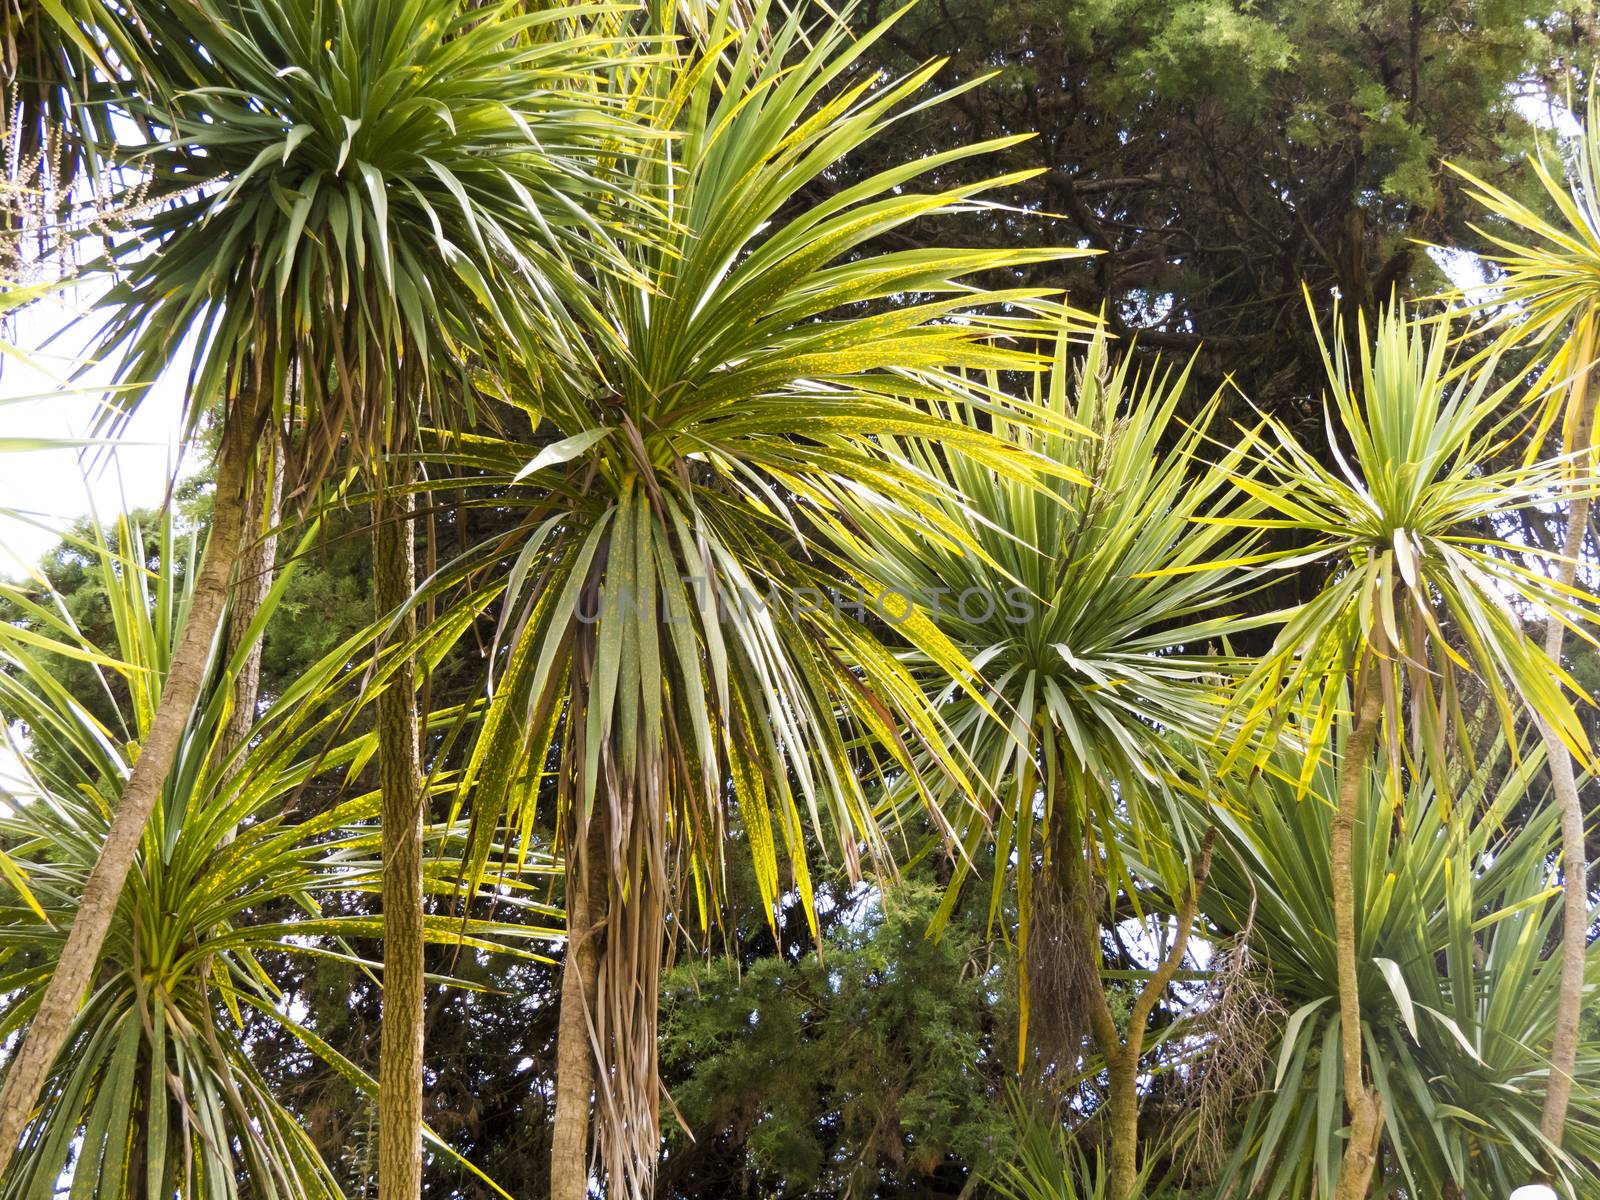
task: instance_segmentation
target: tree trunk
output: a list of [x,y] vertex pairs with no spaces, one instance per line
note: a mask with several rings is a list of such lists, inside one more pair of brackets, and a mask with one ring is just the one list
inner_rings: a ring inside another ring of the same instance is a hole
[[1139,1111],[1137,1081],[1147,1027],[1151,1014],[1182,966],[1197,913],[1199,897],[1209,878],[1217,830],[1213,825],[1205,833],[1189,886],[1177,909],[1173,942],[1136,998],[1130,1012],[1125,1044],[1119,1048],[1116,1065],[1111,1072],[1112,1094],[1111,1200],[1133,1200],[1138,1183]]
[[283,478],[282,435],[277,425],[269,421],[260,447],[261,455],[253,472],[243,519],[242,551],[228,619],[226,654],[230,662],[245,648],[245,656],[234,682],[234,703],[223,732],[217,760],[226,764],[230,779],[239,765],[229,761],[248,739],[255,722],[258,704],[262,647],[260,638],[252,638],[246,649],[245,638],[274,581]]
[[1106,1059],[1110,1081],[1109,1105],[1110,1111],[1109,1200],[1135,1200],[1138,1181],[1139,1103],[1137,1090],[1138,1060],[1119,1048]]
[[1369,1194],[1382,1122],[1382,1104],[1375,1090],[1367,1086],[1364,1078],[1353,865],[1353,841],[1362,783],[1377,740],[1382,704],[1379,658],[1368,652],[1357,670],[1358,707],[1352,732],[1343,749],[1339,781],[1337,809],[1331,823],[1331,853],[1344,1094],[1350,1121],[1350,1137],[1343,1154],[1335,1200],[1360,1200]]
[[562,977],[557,1045],[555,1112],[552,1134],[550,1200],[584,1200],[588,1193],[589,1163],[588,1147],[596,1060],[589,1027],[588,1002],[596,993],[608,886],[606,868],[610,860],[606,835],[605,806],[598,803],[590,817],[586,849],[580,866],[569,851],[566,885],[567,907],[567,948]]
[[[1557,732],[1544,720],[1535,722],[1546,750],[1553,791],[1560,814],[1563,849],[1563,910],[1561,982],[1551,1054],[1551,1069],[1541,1120],[1541,1133],[1558,1148],[1563,1140],[1576,1063],[1582,1010],[1589,924],[1585,822],[1571,755]],[[1567,403],[1572,422],[1568,450],[1584,452],[1583,467],[1588,472],[1595,413],[1587,378],[1595,343],[1595,314],[1578,342],[1578,369],[1581,373],[1574,379]],[[1571,495],[1561,562],[1557,563],[1556,580],[1564,586],[1572,586],[1586,535],[1591,504],[1587,494]],[[1547,624],[1545,646],[1548,656],[1559,665],[1566,627],[1552,615]]]
[[1147,1025],[1155,1007],[1181,967],[1197,913],[1199,896],[1209,876],[1216,833],[1215,828],[1207,829],[1188,890],[1177,905],[1177,926],[1172,944],[1132,1004],[1125,1036],[1119,1032],[1105,987],[1100,954],[1100,919],[1095,901],[1095,880],[1089,857],[1089,844],[1080,818],[1084,806],[1063,762],[1053,774],[1058,790],[1050,802],[1049,861],[1060,895],[1068,943],[1090,960],[1079,978],[1088,1027],[1110,1077],[1105,1120],[1109,1154],[1109,1200],[1135,1200],[1139,1185],[1139,1117],[1138,1077]]
[[229,582],[240,553],[246,455],[240,428],[226,430],[217,465],[213,516],[186,620],[161,691],[160,701],[125,784],[100,855],[86,883],[70,932],[42,1000],[0,1088],[0,1175],[8,1167],[88,988],[129,872],[134,863],[145,826],[170,771],[201,688],[225,608]]
[[[423,859],[423,811],[415,665],[408,652],[377,697],[381,803],[383,966],[378,1114],[379,1200],[417,1200],[421,1193],[424,994]],[[414,500],[408,492],[376,498],[373,508],[374,591],[379,614],[391,614],[409,601],[415,586]],[[398,624],[391,636],[396,644],[409,644],[415,633],[414,613]]]
[[1100,921],[1095,902],[1095,879],[1088,860],[1088,846],[1080,820],[1080,800],[1066,781],[1067,766],[1063,762],[1056,774],[1060,790],[1051,800],[1050,858],[1060,892],[1070,939],[1088,959],[1081,978],[1090,1032],[1106,1066],[1110,1084],[1107,1102],[1107,1138],[1110,1149],[1110,1200],[1129,1200],[1136,1184],[1138,1130],[1137,1059],[1130,1064],[1105,988],[1100,948]]

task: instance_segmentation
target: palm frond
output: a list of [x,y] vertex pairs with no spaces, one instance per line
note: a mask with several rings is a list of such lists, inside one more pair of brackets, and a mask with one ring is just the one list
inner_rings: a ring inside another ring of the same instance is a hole
[[122,157],[148,171],[156,200],[115,254],[120,278],[104,299],[108,317],[97,355],[118,360],[119,396],[106,419],[119,426],[190,338],[197,346],[188,381],[190,427],[218,401],[247,423],[303,424],[312,479],[348,437],[361,455],[407,444],[424,414],[475,417],[470,392],[516,342],[529,360],[574,352],[588,273],[627,269],[618,245],[651,226],[607,156],[638,145],[639,124],[606,89],[608,73],[639,56],[606,2],[529,8],[513,2],[464,7],[451,0],[293,0],[271,3],[221,1],[159,7],[148,19],[164,86],[155,95],[133,88],[122,103],[148,138],[119,147]]
[[[1481,683],[1513,744],[1515,722],[1522,713],[1547,721],[1581,762],[1589,761],[1588,741],[1571,698],[1582,691],[1527,631],[1540,618],[1561,622],[1584,639],[1591,597],[1552,578],[1533,547],[1512,542],[1507,523],[1574,483],[1566,460],[1519,461],[1513,451],[1527,415],[1513,400],[1518,382],[1495,385],[1492,363],[1457,371],[1450,360],[1450,319],[1412,320],[1398,303],[1382,315],[1371,340],[1362,321],[1359,361],[1352,362],[1341,331],[1324,352],[1329,381],[1327,425],[1335,465],[1329,467],[1270,416],[1255,449],[1261,479],[1240,482],[1263,506],[1262,525],[1297,539],[1261,560],[1264,571],[1323,565],[1331,572],[1322,591],[1288,615],[1270,651],[1257,664],[1236,705],[1246,732],[1284,716],[1284,697],[1305,697],[1306,770],[1314,769],[1333,723],[1346,675],[1370,657],[1382,674],[1386,725],[1393,749],[1409,742],[1415,758],[1444,780],[1448,749],[1471,750],[1461,698],[1468,679]],[[1575,485],[1592,493],[1596,481],[1587,471]]]

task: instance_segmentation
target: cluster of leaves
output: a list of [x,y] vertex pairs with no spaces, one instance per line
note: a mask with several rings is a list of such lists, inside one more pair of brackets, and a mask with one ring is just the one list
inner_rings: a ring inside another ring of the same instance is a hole
[[[1560,970],[1545,954],[1559,909],[1548,886],[1548,865],[1557,845],[1555,812],[1547,806],[1515,828],[1503,823],[1511,808],[1541,787],[1542,753],[1509,764],[1502,752],[1457,788],[1453,803],[1420,778],[1400,795],[1372,773],[1363,781],[1355,862],[1364,1034],[1390,1133],[1396,1181],[1417,1194],[1505,1195],[1541,1168],[1537,1135]],[[1284,771],[1300,767],[1285,759],[1247,792],[1239,790],[1228,841],[1237,851],[1217,863],[1203,907],[1219,939],[1248,935],[1284,1011],[1263,1092],[1248,1105],[1234,1155],[1221,1174],[1226,1186],[1269,1197],[1303,1196],[1317,1177],[1328,1178],[1339,1155],[1340,1054],[1333,946],[1320,932],[1332,926],[1327,817],[1340,768],[1324,761],[1304,798]],[[1565,1143],[1577,1163],[1598,1161],[1600,1049],[1590,1040],[1580,1054],[1580,1110]],[[1591,955],[1591,974],[1600,973],[1599,950]],[[1189,1069],[1206,1071],[1203,1054]]]
[[[670,1140],[665,1194],[863,1195],[1103,1192],[1114,1041],[1156,1039],[1163,1072],[1204,1071],[1130,932],[1181,966],[1187,896],[1205,892],[1203,935],[1255,951],[1259,989],[1282,1006],[1271,1087],[1241,1099],[1222,1183],[1291,1196],[1329,1187],[1343,1136],[1330,838],[1350,669],[1379,656],[1392,722],[1381,775],[1361,776],[1358,959],[1368,1057],[1386,1112],[1386,1184],[1407,1189],[1502,1188],[1548,1156],[1534,1126],[1553,998],[1550,822],[1535,814],[1502,838],[1496,823],[1527,798],[1525,767],[1482,810],[1449,795],[1470,674],[1513,745],[1526,706],[1583,751],[1583,722],[1503,598],[1580,623],[1586,607],[1494,542],[1495,522],[1547,504],[1572,470],[1537,457],[1550,421],[1508,416],[1521,381],[1449,353],[1450,333],[1389,309],[1372,352],[1359,320],[1314,353],[1289,298],[1307,277],[1360,309],[1429,273],[1407,236],[1461,231],[1441,150],[1492,176],[1531,137],[1506,85],[1562,64],[1558,13],[1535,4],[1495,7],[1472,33],[1429,7],[1089,3],[1070,14],[955,2],[869,23],[860,37],[816,13],[652,7],[662,51],[636,55],[618,12],[411,0],[291,1],[78,16],[142,47],[153,85],[127,102],[164,200],[110,256],[122,267],[103,351],[120,353],[127,407],[196,335],[191,429],[212,400],[247,429],[295,426],[294,483],[311,491],[351,438],[377,483],[426,469],[425,506],[447,479],[468,499],[435,529],[416,642],[429,697],[431,991],[432,1125],[508,1187],[542,1190],[553,989],[548,964],[507,947],[543,929],[544,848],[562,846],[570,880],[601,876],[611,916],[593,1005],[603,1165],[618,1192],[649,1188],[656,1130],[656,1005],[666,1012],[661,1069],[694,1137]],[[401,656],[371,651],[370,566],[337,513],[248,623],[267,628],[267,716],[246,748],[220,738],[233,662],[215,662],[116,920],[100,976],[8,1188],[46,1188],[74,1163],[72,1190],[327,1195],[368,1185],[377,873],[365,707]],[[0,829],[13,890],[4,1031],[25,1022],[150,717],[194,570],[169,533],[147,554],[130,522],[108,544],[89,526],[37,589],[4,593],[5,711],[29,728],[30,794]],[[1278,415],[1219,452],[1219,410],[1097,332],[1081,356],[1045,284],[1067,277],[1104,303],[1109,328],[1184,347],[1207,333]],[[1234,656],[1262,565],[1324,585],[1255,661]],[[887,75],[884,59],[930,37],[1002,73],[925,99],[934,64]],[[748,595],[827,589],[919,598],[885,627],[837,608],[746,607]],[[1074,1137],[1005,1116],[1004,1078],[1031,1050]],[[1596,1056],[1586,1045],[1563,1176],[1593,1176]],[[669,929],[696,943],[732,922],[739,950],[656,977]],[[1042,1046],[1030,999],[1103,1009],[1101,1025]],[[1333,390],[1328,437],[1304,419],[1319,360]],[[919,604],[941,590],[987,597],[986,618]],[[1236,765],[1258,771],[1217,817],[1209,789]],[[1218,822],[1222,847],[1212,879],[1196,869],[1198,838]],[[1061,327],[1053,364],[1030,349],[1046,308]],[[1150,1103],[1153,1148],[1185,1123]],[[1076,249],[1042,246],[1035,222],[1061,222]],[[1067,973],[1035,970],[1053,938],[1066,946]],[[965,251],[924,243],[924,229],[962,231]],[[891,862],[907,844],[923,853],[894,889]],[[458,1162],[429,1186],[475,1188]],[[467,658],[495,669],[485,703]],[[1032,215],[982,200],[1004,186]],[[996,597],[1027,597],[1021,626]],[[115,131],[83,125],[79,152]]]

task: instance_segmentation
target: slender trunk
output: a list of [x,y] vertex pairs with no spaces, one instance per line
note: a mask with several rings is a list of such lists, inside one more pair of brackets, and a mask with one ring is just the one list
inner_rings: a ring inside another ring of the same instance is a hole
[[260,638],[251,638],[245,648],[247,633],[273,585],[283,480],[282,435],[276,424],[268,422],[250,487],[244,515],[243,546],[228,619],[226,652],[229,662],[245,649],[243,662],[234,682],[234,703],[223,732],[217,760],[226,764],[230,777],[240,765],[229,761],[250,736],[258,708],[262,647]]
[[122,792],[100,855],[85,885],[74,921],[44,996],[0,1088],[0,1176],[9,1165],[89,985],[146,824],[172,766],[199,693],[225,607],[230,578],[239,557],[246,471],[240,430],[229,429],[218,457],[212,522],[183,630],[162,688],[159,703]]
[[588,1146],[594,1084],[595,1056],[589,1027],[587,999],[594,997],[598,981],[604,913],[608,891],[606,869],[610,860],[605,829],[605,806],[597,804],[590,818],[586,849],[581,866],[569,852],[566,886],[567,906],[567,949],[562,978],[557,1045],[555,1112],[552,1134],[550,1200],[584,1200],[588,1191],[589,1163]]
[[[381,797],[383,972],[378,1114],[379,1200],[416,1200],[421,1191],[424,992],[423,863],[423,813],[415,665],[408,652],[379,694],[377,711]],[[374,589],[378,613],[390,614],[409,601],[415,586],[414,501],[409,491],[376,499],[373,513]],[[413,614],[400,623],[392,635],[395,645],[410,643],[416,630]]]
[[[1558,1148],[1563,1140],[1576,1063],[1585,979],[1587,940],[1589,925],[1585,823],[1572,757],[1557,732],[1544,720],[1535,722],[1546,750],[1553,792],[1560,814],[1563,849],[1563,921],[1561,951],[1561,982],[1551,1054],[1551,1069],[1541,1120],[1541,1132]],[[1577,369],[1581,372],[1574,380],[1567,404],[1571,419],[1568,449],[1586,451],[1592,443],[1595,412],[1587,375],[1594,349],[1596,314],[1579,340]],[[1588,496],[1577,489],[1571,497],[1562,554],[1555,573],[1559,584],[1570,587],[1576,579],[1577,562],[1585,541],[1591,504]],[[1545,650],[1553,662],[1560,664],[1566,627],[1552,615],[1547,624]],[[1587,454],[1582,461],[1585,474],[1590,468]]]
[[1138,1181],[1139,1104],[1137,1088],[1138,1061],[1119,1049],[1106,1059],[1110,1078],[1109,1107],[1110,1111],[1109,1200],[1135,1200]]
[[1205,833],[1189,887],[1178,907],[1173,942],[1136,998],[1130,1012],[1125,1041],[1108,1060],[1111,1077],[1111,1124],[1112,1130],[1110,1200],[1134,1200],[1139,1176],[1139,1110],[1137,1082],[1148,1021],[1182,965],[1197,913],[1199,897],[1209,876],[1217,831],[1214,826]]
[[1358,706],[1353,729],[1343,749],[1336,812],[1331,823],[1331,864],[1335,922],[1343,1084],[1351,1132],[1343,1154],[1335,1200],[1360,1200],[1369,1194],[1382,1122],[1382,1104],[1376,1090],[1368,1087],[1364,1079],[1353,866],[1353,842],[1362,784],[1378,735],[1382,702],[1379,659],[1369,653],[1357,671]]

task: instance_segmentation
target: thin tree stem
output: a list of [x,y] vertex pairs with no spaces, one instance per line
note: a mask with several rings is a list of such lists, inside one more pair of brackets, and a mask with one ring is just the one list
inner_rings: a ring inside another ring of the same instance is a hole
[[[1553,791],[1560,815],[1563,850],[1563,923],[1561,949],[1561,981],[1551,1053],[1551,1068],[1541,1119],[1541,1132],[1558,1149],[1563,1141],[1577,1058],[1585,977],[1589,923],[1585,823],[1572,757],[1558,732],[1543,718],[1535,721],[1546,751]],[[1568,449],[1586,451],[1592,445],[1595,414],[1594,390],[1587,383],[1595,345],[1595,323],[1600,317],[1591,313],[1578,340],[1576,371],[1568,398],[1569,428]],[[1571,495],[1561,557],[1554,576],[1563,587],[1572,587],[1587,532],[1591,505],[1588,495],[1577,487]],[[1566,626],[1552,614],[1546,627],[1545,650],[1552,662],[1560,664]],[[1592,467],[1585,452],[1580,473],[1587,475]]]
[[1124,1041],[1103,1050],[1111,1080],[1111,1149],[1110,1200],[1134,1200],[1139,1178],[1139,1107],[1137,1085],[1147,1025],[1155,1007],[1182,966],[1197,912],[1199,898],[1210,873],[1216,835],[1214,825],[1204,836],[1189,888],[1179,905],[1174,940],[1133,1003]]
[[1358,702],[1354,726],[1344,747],[1339,778],[1337,809],[1331,823],[1331,866],[1335,924],[1343,1086],[1350,1127],[1335,1195],[1336,1200],[1359,1200],[1369,1194],[1382,1120],[1382,1105],[1377,1093],[1366,1085],[1363,1061],[1353,845],[1362,786],[1377,740],[1382,712],[1381,665],[1376,655],[1367,653],[1356,671]]
[[[378,697],[379,766],[381,791],[382,899],[384,923],[382,1008],[378,1106],[379,1200],[417,1200],[421,1191],[424,998],[423,815],[415,665],[408,650]],[[380,494],[374,505],[373,549],[376,605],[380,614],[392,614],[408,602],[415,586],[414,500],[403,488],[398,494]],[[415,613],[408,613],[391,635],[395,645],[408,647],[415,634]]]
[[216,760],[226,764],[230,778],[239,769],[240,763],[230,761],[248,739],[255,722],[259,699],[262,640],[254,638],[245,646],[249,631],[274,582],[283,479],[283,436],[279,427],[269,420],[261,440],[243,518],[242,546],[237,578],[228,615],[226,654],[230,661],[244,649],[244,659],[234,681],[234,703],[223,732]]
[[1107,1102],[1111,1200],[1128,1200],[1137,1177],[1137,1140],[1138,1120],[1137,1067],[1128,1070],[1123,1043],[1106,991],[1100,949],[1100,920],[1094,900],[1094,876],[1089,857],[1090,849],[1079,815],[1082,806],[1063,765],[1054,775],[1058,792],[1051,802],[1050,856],[1063,900],[1072,943],[1093,960],[1084,965],[1085,1000],[1089,1029],[1109,1075],[1109,1093]]
[[144,828],[171,770],[200,692],[225,609],[229,583],[240,554],[247,456],[243,443],[242,418],[231,418],[218,458],[212,521],[182,633],[161,689],[160,700],[123,789],[103,846],[84,888],[73,924],[45,993],[0,1087],[0,1176],[8,1168],[56,1061],[65,1044],[96,967],[128,875],[136,859]]

